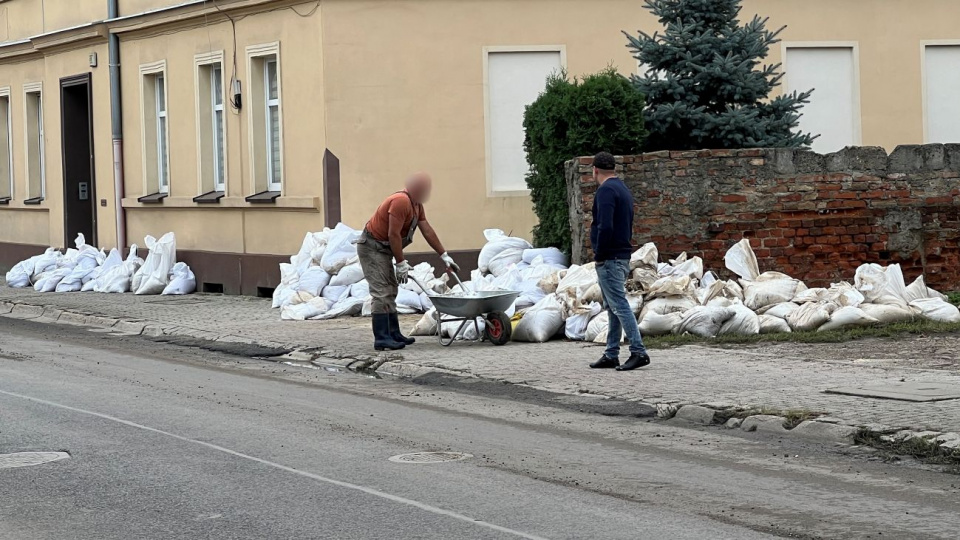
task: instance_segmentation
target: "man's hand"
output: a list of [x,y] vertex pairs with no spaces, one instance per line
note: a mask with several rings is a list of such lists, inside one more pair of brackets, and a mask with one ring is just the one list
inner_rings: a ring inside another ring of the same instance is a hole
[[456,273],[460,273],[460,268],[458,264],[454,260],[447,252],[442,252],[441,258],[448,270],[451,270]]
[[399,263],[395,264],[395,271],[398,283],[403,284],[407,283],[408,279],[408,275],[411,269],[411,267],[408,262],[404,260]]

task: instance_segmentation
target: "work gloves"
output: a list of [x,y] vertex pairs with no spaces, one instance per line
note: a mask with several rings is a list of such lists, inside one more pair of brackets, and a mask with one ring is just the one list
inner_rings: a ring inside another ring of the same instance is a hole
[[408,279],[408,275],[411,269],[411,267],[408,262],[404,260],[399,263],[395,264],[395,270],[396,276],[398,283],[403,284],[407,283]]
[[441,258],[448,270],[451,270],[456,273],[460,273],[460,268],[458,264],[454,260],[446,251],[441,256]]

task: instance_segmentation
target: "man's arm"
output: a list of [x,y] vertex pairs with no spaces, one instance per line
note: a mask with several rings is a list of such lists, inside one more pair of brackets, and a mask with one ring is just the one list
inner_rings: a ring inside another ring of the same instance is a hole
[[392,213],[390,213],[388,223],[388,238],[391,250],[397,263],[404,262],[402,229],[404,225],[404,221]]
[[597,210],[597,215],[593,217],[597,223],[597,236],[596,243],[593,247],[595,253],[601,252],[605,243],[610,241],[613,236],[614,220],[614,216],[616,204],[616,199],[613,190],[605,189],[601,189],[596,192]]
[[426,220],[418,221],[418,227],[421,231],[421,233],[431,248],[437,253],[442,255],[446,252],[437,234],[430,224]]

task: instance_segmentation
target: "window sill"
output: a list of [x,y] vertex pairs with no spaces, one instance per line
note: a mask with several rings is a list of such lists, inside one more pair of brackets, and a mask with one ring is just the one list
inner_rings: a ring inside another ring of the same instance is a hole
[[27,199],[23,201],[23,204],[26,205],[34,206],[38,206],[44,201],[44,197],[34,197],[36,198]]
[[137,199],[137,203],[150,204],[163,204],[163,200],[168,197],[168,193],[155,193],[148,195],[144,196]]
[[259,203],[247,202],[244,197],[224,196],[216,204],[195,202],[193,197],[167,197],[162,204],[140,202],[135,198],[124,198],[121,203],[123,208],[163,209],[168,208],[203,208],[208,210],[231,209],[245,209],[282,210],[286,209],[293,210],[306,210],[319,211],[321,207],[321,199],[317,197],[294,197],[280,196],[271,203]]
[[0,197],[0,205],[5,205],[5,206],[10,204],[11,198],[9,197]]
[[196,203],[203,204],[219,204],[221,199],[226,195],[223,191],[211,191],[198,196],[193,198],[192,201]]
[[531,192],[529,189],[520,189],[518,190],[488,190],[487,195],[488,198],[501,198],[524,197],[529,197]]
[[244,198],[246,202],[256,204],[275,204],[275,202],[280,196],[282,192],[276,191],[264,191]]

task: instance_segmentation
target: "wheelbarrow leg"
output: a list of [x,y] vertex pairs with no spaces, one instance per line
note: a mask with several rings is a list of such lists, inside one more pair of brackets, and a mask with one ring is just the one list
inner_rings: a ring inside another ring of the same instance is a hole
[[480,330],[478,322],[477,317],[473,317],[473,323],[478,336],[478,341],[483,341],[484,339],[484,335]]

